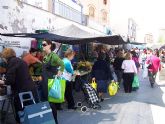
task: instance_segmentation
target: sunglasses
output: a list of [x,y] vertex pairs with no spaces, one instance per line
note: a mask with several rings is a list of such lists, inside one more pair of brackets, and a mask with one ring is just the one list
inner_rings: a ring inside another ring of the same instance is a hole
[[46,47],[48,45],[46,44],[42,44],[43,47]]

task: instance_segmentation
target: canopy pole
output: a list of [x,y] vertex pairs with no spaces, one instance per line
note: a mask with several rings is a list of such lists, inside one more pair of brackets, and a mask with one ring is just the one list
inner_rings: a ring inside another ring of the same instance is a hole
[[60,50],[63,44],[61,43],[56,53],[57,55],[59,51]]
[[79,43],[80,53],[81,54],[84,61],[86,61],[86,60],[82,51],[81,45]]

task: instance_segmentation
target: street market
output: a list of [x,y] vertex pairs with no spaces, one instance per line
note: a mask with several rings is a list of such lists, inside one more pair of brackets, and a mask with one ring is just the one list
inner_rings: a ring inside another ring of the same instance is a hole
[[[159,17],[160,10],[156,8],[157,15],[150,9],[157,4],[161,8],[161,1],[155,2],[151,1],[149,4],[145,2],[127,0],[124,2],[117,0],[96,0],[98,1],[76,0],[6,0],[0,3],[0,14],[2,17],[0,20],[0,124],[95,124],[164,124],[165,102],[164,74],[165,70],[165,32],[162,21],[164,16]],[[153,15],[154,19],[150,17],[150,11]],[[149,5],[147,10],[145,5]]]

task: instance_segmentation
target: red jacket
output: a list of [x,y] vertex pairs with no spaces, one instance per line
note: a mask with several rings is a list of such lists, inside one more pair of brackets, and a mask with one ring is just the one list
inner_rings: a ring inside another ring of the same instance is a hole
[[150,72],[157,73],[160,69],[161,71],[161,62],[159,58],[157,56],[153,55],[147,58],[147,62],[145,63],[150,64],[151,64],[150,68],[149,69]]

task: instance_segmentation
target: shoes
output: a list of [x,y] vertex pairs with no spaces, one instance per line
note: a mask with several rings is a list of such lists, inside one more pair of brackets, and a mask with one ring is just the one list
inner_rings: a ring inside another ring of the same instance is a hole
[[105,99],[101,98],[101,102],[105,101],[103,100]]
[[103,102],[104,100],[102,97],[100,100],[99,98],[99,102]]

